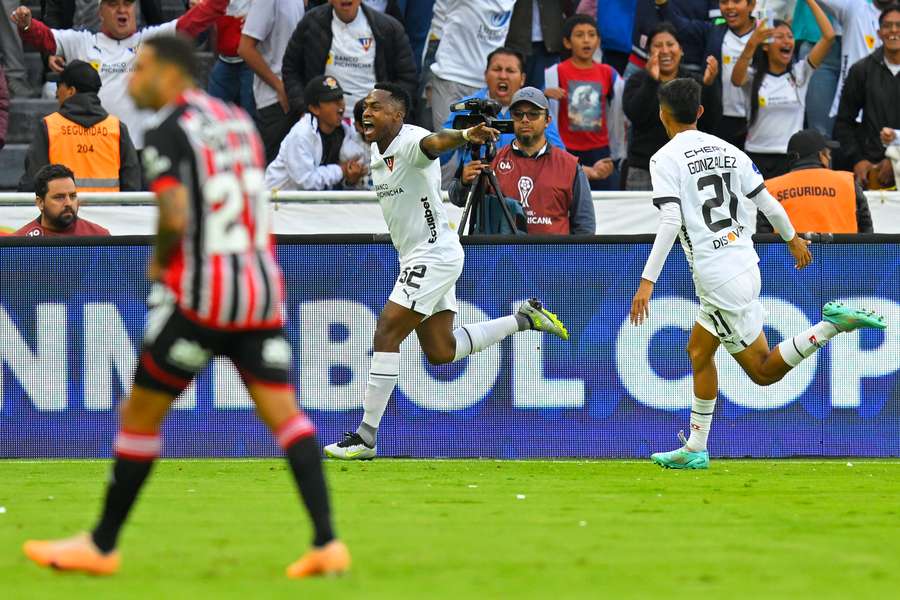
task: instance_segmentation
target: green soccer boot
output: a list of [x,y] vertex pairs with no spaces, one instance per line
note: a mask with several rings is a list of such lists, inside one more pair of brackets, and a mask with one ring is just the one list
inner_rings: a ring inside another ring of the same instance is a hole
[[652,454],[650,458],[652,462],[665,468],[676,469],[709,469],[709,456],[706,450],[698,452],[689,451],[686,447],[686,441],[683,431],[679,431],[679,437],[683,444],[681,448],[672,451],[656,453]]
[[525,316],[530,323],[533,330],[540,331],[554,335],[564,340],[569,340],[569,335],[565,326],[555,314],[545,308],[539,300],[532,298],[523,302],[518,309],[518,314]]
[[833,325],[842,332],[849,332],[857,329],[866,328],[884,330],[886,327],[883,316],[875,314],[874,311],[853,309],[842,304],[842,303],[833,301],[825,304],[822,309],[823,319]]

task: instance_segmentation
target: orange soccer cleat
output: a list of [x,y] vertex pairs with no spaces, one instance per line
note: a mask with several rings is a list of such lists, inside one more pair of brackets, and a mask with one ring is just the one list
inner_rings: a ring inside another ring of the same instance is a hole
[[120,560],[118,552],[103,554],[94,544],[88,533],[83,533],[71,538],[60,540],[42,541],[34,540],[26,541],[23,547],[24,554],[38,565],[63,570],[80,571],[96,575],[111,575],[119,569]]
[[347,547],[339,540],[334,540],[320,548],[314,548],[310,550],[299,559],[288,567],[286,572],[289,578],[301,578],[319,575],[338,575],[347,571],[350,567],[351,559]]

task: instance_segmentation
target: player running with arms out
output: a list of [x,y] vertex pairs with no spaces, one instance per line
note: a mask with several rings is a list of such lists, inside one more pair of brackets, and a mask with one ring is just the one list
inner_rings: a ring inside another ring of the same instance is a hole
[[403,123],[411,104],[408,94],[401,87],[388,83],[380,83],[366,96],[362,122],[365,139],[372,144],[371,173],[392,241],[399,255],[400,275],[378,319],[374,336],[372,360],[365,394],[363,419],[357,431],[345,434],[344,439],[325,448],[326,456],[346,460],[375,458],[378,428],[399,374],[401,344],[414,330],[430,364],[450,363],[480,351],[519,331],[534,329],[568,339],[568,334],[562,323],[535,299],[525,301],[514,315],[453,328],[457,307],[455,284],[463,269],[464,253],[457,234],[451,229],[444,210],[440,186],[442,174],[437,157],[470,142],[481,144],[497,139],[499,132],[482,124],[463,131],[448,129],[435,133]]
[[766,190],[762,176],[748,157],[733,145],[696,129],[696,123],[702,113],[700,84],[691,79],[676,79],[659,88],[660,116],[670,140],[650,161],[654,203],[660,210],[660,226],[631,307],[631,322],[639,326],[649,315],[649,299],[674,240],[679,237],[692,273],[701,308],[687,346],[693,373],[693,394],[689,440],[679,433],[684,446],[671,452],[652,454],[651,461],[668,468],[708,469],[709,461],[706,445],[718,390],[714,353],[721,342],[755,383],[766,386],[778,381],[837,334],[861,328],[885,329],[883,318],[866,311],[853,310],[833,301],[823,307],[823,321],[770,350],[763,329],[766,312],[759,301],[761,283],[757,256],[751,240],[753,218],[750,202],[763,212],[787,244],[799,270],[812,263],[807,241],[798,237],[784,209]]
[[283,332],[282,281],[270,239],[268,196],[263,184],[264,148],[251,119],[242,111],[196,89],[192,76],[196,69],[192,45],[176,37],[159,37],[143,42],[128,91],[141,108],[157,109],[156,126],[146,134],[145,171],[159,204],[158,231],[148,274],[153,283],[142,349],[131,393],[121,409],[121,425],[114,444],[115,458],[101,518],[91,533],[60,541],[28,541],[24,547],[25,554],[39,565],[108,575],[118,570],[117,537],[161,449],[160,426],[173,401],[215,355],[225,355],[236,365],[261,417],[283,447],[315,530],[313,548],[286,570],[289,577],[339,573],[349,568],[349,552],[332,530],[329,501],[313,424],[297,407],[293,386],[289,382],[291,350]]

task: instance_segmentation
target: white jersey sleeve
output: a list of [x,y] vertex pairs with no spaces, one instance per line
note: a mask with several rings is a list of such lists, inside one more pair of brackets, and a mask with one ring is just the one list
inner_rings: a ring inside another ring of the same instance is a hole
[[62,56],[68,61],[78,59],[85,60],[81,57],[86,56],[86,49],[92,45],[95,34],[85,30],[76,30],[68,29],[64,30],[56,29],[51,30],[57,46],[56,54]]
[[434,159],[427,156],[421,149],[420,143],[425,138],[432,134],[428,130],[417,128],[406,135],[402,136],[395,155],[401,157],[415,168],[422,169],[426,168]]

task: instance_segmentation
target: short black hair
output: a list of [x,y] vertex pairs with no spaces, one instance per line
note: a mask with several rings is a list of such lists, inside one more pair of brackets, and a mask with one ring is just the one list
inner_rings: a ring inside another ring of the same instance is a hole
[[690,124],[697,122],[697,113],[700,106],[702,89],[700,84],[692,78],[677,78],[660,86],[658,92],[658,98],[661,106],[665,106],[679,123]]
[[485,69],[489,69],[494,57],[498,55],[507,55],[515,57],[519,63],[520,72],[525,73],[525,66],[526,62],[523,53],[510,47],[503,46],[498,48],[497,48],[488,54]]
[[46,195],[48,191],[48,185],[50,181],[58,179],[70,178],[74,181],[75,177],[73,172],[69,168],[62,164],[49,164],[40,168],[34,175],[34,188],[36,196],[43,199]]
[[652,28],[648,34],[647,41],[647,48],[649,54],[649,49],[653,42],[653,39],[658,35],[666,33],[669,34],[681,45],[681,41],[679,39],[677,30],[671,22],[665,21],[661,21]]
[[177,67],[192,79],[196,80],[199,73],[199,67],[192,42],[181,35],[167,35],[147,39],[141,43],[153,49],[157,60]]
[[584,24],[590,25],[594,28],[598,35],[600,34],[597,22],[595,18],[589,15],[583,14],[575,14],[565,20],[562,27],[562,37],[565,39],[570,39],[573,31],[576,26]]
[[357,101],[354,106],[353,111],[354,118],[354,122],[358,123],[361,122],[365,108],[365,100],[364,98]]
[[402,86],[391,82],[378,82],[373,89],[387,91],[393,100],[401,105],[405,116],[410,114],[412,102],[410,95]]
[[889,5],[881,11],[878,21],[879,25],[879,29],[882,26],[883,22],[887,15],[893,12],[900,12],[900,3],[895,2]]

